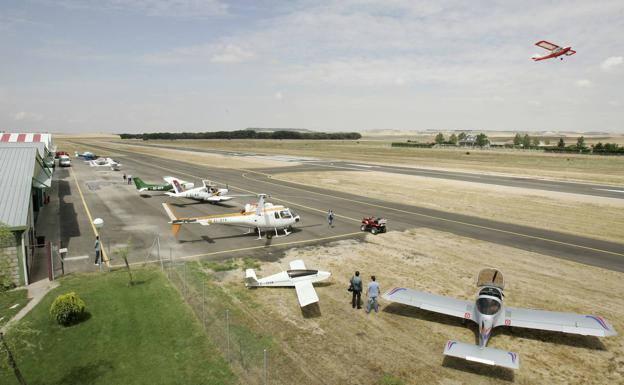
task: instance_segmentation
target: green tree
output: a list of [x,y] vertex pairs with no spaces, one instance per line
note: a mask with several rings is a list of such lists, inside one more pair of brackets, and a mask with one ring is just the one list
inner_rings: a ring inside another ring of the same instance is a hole
[[517,132],[513,140],[514,147],[515,146],[520,146],[522,143],[522,138],[520,134],[518,133]]
[[449,143],[454,144],[452,145],[456,145],[458,141],[458,137],[453,133],[449,138]]
[[444,143],[445,139],[443,134],[442,133],[438,133],[435,138],[435,142],[438,144],[440,144]]
[[538,137],[533,137],[532,140],[532,145],[536,147],[540,145],[540,138]]
[[584,149],[586,147],[585,144],[585,140],[583,136],[580,136],[577,140],[577,145],[576,145],[578,149]]
[[565,148],[565,142],[563,138],[564,137],[560,137],[557,147],[560,148]]
[[13,287],[14,285],[13,278],[11,272],[10,265],[10,261],[9,261],[5,251],[7,247],[12,246],[12,242],[14,238],[14,235],[4,223],[0,222],[0,292],[4,291]]
[[527,134],[525,134],[522,140],[522,144],[524,148],[529,148],[531,144],[531,137]]
[[483,147],[489,144],[490,142],[488,138],[484,133],[481,133],[477,135],[476,140],[476,145],[480,147]]
[[593,149],[596,151],[601,151],[603,148],[603,144],[600,142],[599,142],[593,146]]
[[466,139],[467,135],[465,132],[461,132],[458,136],[458,140],[462,140]]

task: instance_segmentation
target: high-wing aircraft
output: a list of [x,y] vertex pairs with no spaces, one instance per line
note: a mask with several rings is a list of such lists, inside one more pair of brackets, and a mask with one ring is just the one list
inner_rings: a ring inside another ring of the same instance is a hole
[[122,165],[111,158],[107,157],[108,158],[100,158],[102,157],[93,160],[89,160],[88,162],[91,167],[109,167],[113,170],[118,171]]
[[535,61],[539,61],[552,58],[560,57],[560,60],[563,60],[563,55],[568,56],[574,55],[576,52],[570,46],[566,47],[561,47],[552,43],[543,40],[534,44],[551,52],[541,56],[537,54],[531,58]]
[[473,321],[479,325],[479,345],[468,344],[452,340],[447,341],[443,354],[490,365],[495,365],[515,369],[519,369],[519,358],[516,353],[503,350],[485,347],[494,327],[505,326],[553,331],[575,334],[605,337],[618,335],[612,326],[603,318],[599,316],[517,308],[503,305],[503,297],[504,281],[501,273],[495,269],[484,269],[479,274],[477,282],[478,292],[476,302],[457,299],[404,288],[395,288],[382,295],[386,300],[412,306],[433,312],[445,314]]
[[190,182],[186,182],[176,178],[169,176],[165,176],[163,179],[168,183],[162,184],[152,184],[144,182],[140,177],[133,177],[133,180],[136,187],[140,192],[147,191],[173,191],[172,180],[177,179],[182,187],[185,189],[190,189],[194,188],[194,183]]
[[274,205],[265,201],[266,194],[259,194],[258,204],[246,204],[244,208],[239,212],[235,213],[194,217],[177,217],[166,203],[162,204],[171,221],[173,234],[177,235],[182,224],[197,223],[206,226],[213,224],[218,224],[243,227],[253,230],[257,230],[259,240],[262,236],[262,231],[266,231],[266,235],[268,239],[278,235],[278,230],[283,230],[285,235],[290,235],[289,229],[296,223],[300,221],[300,216],[296,214],[289,209],[281,205]]
[[97,158],[95,154],[92,153],[87,151],[88,152],[83,152],[81,155],[79,152],[75,152],[75,157],[83,158],[85,160],[92,160]]
[[300,306],[304,307],[310,304],[318,302],[319,300],[312,283],[322,281],[330,277],[332,273],[318,270],[307,269],[302,260],[295,260],[290,263],[290,269],[270,276],[258,279],[253,269],[247,269],[245,273],[245,286],[250,287],[295,287]]
[[207,180],[203,180],[201,187],[187,189],[181,181],[173,177],[170,182],[173,188],[174,192],[168,192],[167,195],[177,198],[184,198],[215,203],[223,202],[231,200],[238,196],[251,196],[249,195],[228,195],[229,189],[227,188],[220,188],[213,184]]

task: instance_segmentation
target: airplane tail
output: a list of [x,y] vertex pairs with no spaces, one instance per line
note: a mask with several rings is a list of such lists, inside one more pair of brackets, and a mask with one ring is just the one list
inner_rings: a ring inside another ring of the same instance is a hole
[[143,191],[147,190],[149,186],[140,178],[138,177],[133,177],[133,180],[136,187],[139,191]]
[[443,353],[445,355],[459,358],[488,365],[505,367],[512,369],[519,369],[519,358],[516,353],[498,349],[486,347],[482,348],[477,345],[463,343],[458,341],[448,340]]
[[172,233],[176,238],[181,228],[181,224],[176,222],[178,219],[173,212],[166,203],[162,204],[169,218],[172,225]]
[[245,274],[245,284],[247,287],[254,286],[258,286],[258,281],[254,270],[252,269],[246,269]]
[[179,194],[183,192],[184,190],[180,183],[177,179],[173,179],[171,183],[176,194]]

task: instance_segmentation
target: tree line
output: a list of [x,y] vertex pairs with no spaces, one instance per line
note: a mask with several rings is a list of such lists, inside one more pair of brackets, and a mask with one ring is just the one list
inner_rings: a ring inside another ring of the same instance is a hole
[[182,132],[176,133],[164,132],[136,134],[119,134],[121,139],[136,139],[149,140],[162,139],[166,140],[187,139],[292,139],[315,140],[358,140],[362,137],[360,133],[354,132],[338,132],[334,133],[320,132],[301,132],[297,131],[281,130],[270,132],[257,132],[253,130],[238,130],[234,131],[193,132]]

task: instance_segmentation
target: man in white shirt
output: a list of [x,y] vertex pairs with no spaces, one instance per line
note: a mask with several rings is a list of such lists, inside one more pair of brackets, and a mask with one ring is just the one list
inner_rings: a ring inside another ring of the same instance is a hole
[[372,307],[376,311],[374,312],[378,313],[378,304],[377,299],[379,295],[380,291],[379,285],[376,281],[376,277],[371,275],[371,281],[368,285],[367,292],[367,297],[368,297],[366,313],[370,313]]

